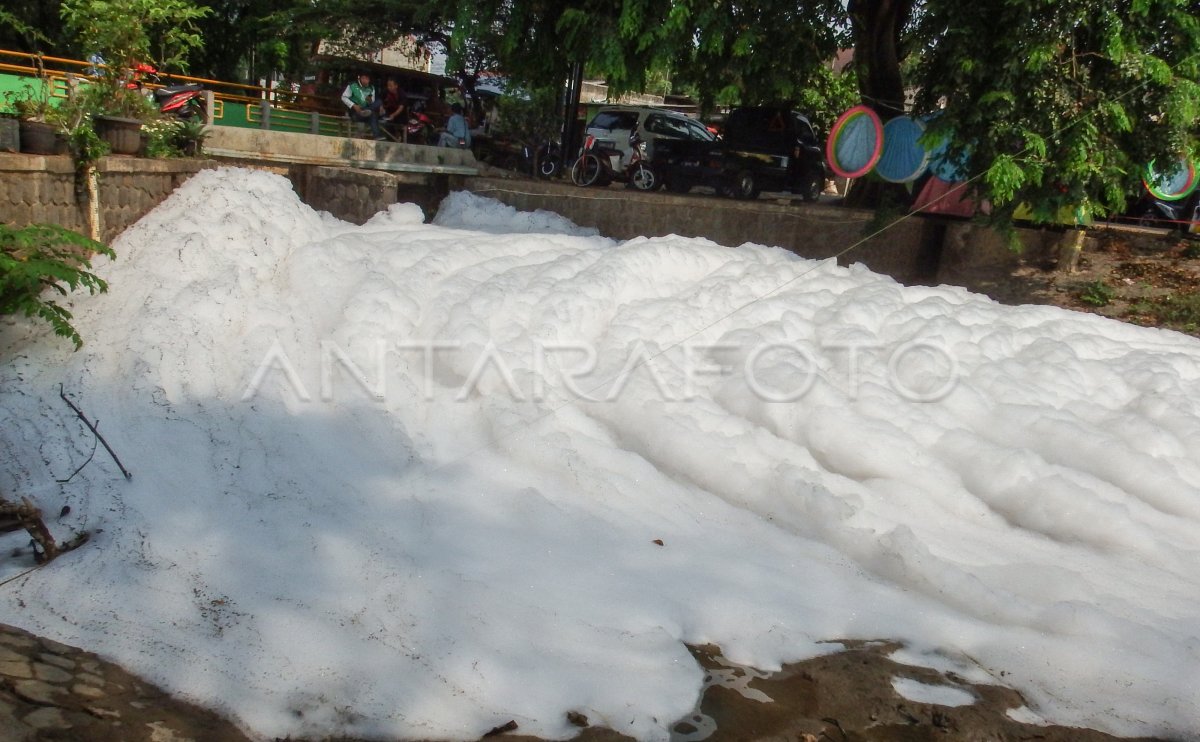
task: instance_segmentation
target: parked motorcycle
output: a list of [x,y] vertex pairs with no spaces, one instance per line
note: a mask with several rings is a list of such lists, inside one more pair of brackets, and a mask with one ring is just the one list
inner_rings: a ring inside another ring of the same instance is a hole
[[[126,84],[126,88],[138,90],[158,107],[160,114],[188,121],[207,122],[207,116],[203,86],[198,83],[160,86],[157,70],[149,64],[140,63],[134,68],[132,78]],[[150,87],[151,83],[158,87]]]
[[625,181],[629,187],[644,191],[653,191],[662,184],[656,171],[646,162],[645,143],[636,130],[630,132],[629,140],[631,155],[628,163],[622,168],[622,151],[610,145],[604,145],[593,135],[588,135],[580,155],[572,166],[571,173],[572,182],[583,187],[594,185],[606,186],[615,180]]
[[160,115],[171,116],[184,120],[203,122],[207,120],[207,114],[203,86],[197,83],[167,86],[153,89],[152,93],[154,102],[159,106]]
[[1187,197],[1175,200],[1168,200],[1156,197],[1149,193],[1145,193],[1131,212],[1140,226],[1161,227],[1180,230],[1186,234],[1200,234],[1200,188]]
[[410,114],[405,124],[406,141],[411,144],[433,144],[433,138],[434,128],[431,120],[425,113],[417,111]]

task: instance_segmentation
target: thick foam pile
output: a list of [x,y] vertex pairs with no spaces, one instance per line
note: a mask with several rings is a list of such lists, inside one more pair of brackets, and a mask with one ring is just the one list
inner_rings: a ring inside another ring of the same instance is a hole
[[[42,327],[14,320],[0,327],[0,491],[71,509],[53,531],[91,530],[91,543],[0,590],[1,620],[101,653],[178,693],[232,715],[257,736],[473,738],[513,718],[522,733],[569,738],[568,710],[641,739],[666,739],[671,722],[692,711],[705,676],[683,644],[717,643],[730,660],[764,669],[836,649],[835,639],[899,639],[907,659],[1018,688],[1040,718],[1124,734],[1200,736],[1200,344],[1195,339],[1046,307],[1006,307],[954,287],[907,288],[862,268],[804,260],[779,249],[670,237],[616,242],[584,234],[554,215],[520,214],[478,196],[454,195],[431,225],[414,205],[397,205],[359,228],[311,211],[278,176],[232,169],[200,173],[116,241],[117,261],[97,266],[111,292],[71,303],[86,346],[76,354]],[[102,450],[69,482],[59,483],[90,456],[94,442],[58,396],[60,385],[94,420],[134,477],[126,482]],[[970,702],[970,693],[908,685],[904,696]],[[31,566],[29,555],[0,564],[0,579]]]

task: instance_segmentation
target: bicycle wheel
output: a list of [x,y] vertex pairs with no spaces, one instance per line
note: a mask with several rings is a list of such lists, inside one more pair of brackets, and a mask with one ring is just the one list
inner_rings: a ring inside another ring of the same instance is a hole
[[594,154],[584,153],[573,165],[571,171],[571,179],[575,185],[584,187],[593,185],[599,180],[602,170],[602,166],[598,158]]
[[560,168],[560,159],[557,153],[551,151],[549,147],[542,147],[537,154],[537,176],[544,178],[551,178],[557,176]]

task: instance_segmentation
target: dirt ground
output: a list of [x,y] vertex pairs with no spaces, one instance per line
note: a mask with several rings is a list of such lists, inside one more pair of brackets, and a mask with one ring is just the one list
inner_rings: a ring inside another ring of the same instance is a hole
[[[1025,723],[1025,701],[1018,692],[999,685],[973,684],[954,674],[901,664],[887,657],[900,646],[890,642],[846,642],[842,651],[787,666],[770,675],[734,665],[723,659],[717,646],[691,647],[692,653],[707,671],[707,686],[699,708],[672,727],[672,742],[748,742],[752,741],[837,742],[1015,742],[1019,740],[1041,740],[1045,742],[1098,742],[1119,739],[1093,730]],[[909,679],[926,685],[949,686],[975,697],[972,703],[953,707],[911,701],[898,694],[892,685],[895,679]],[[597,742],[631,739],[612,730],[586,727],[576,739]],[[493,736],[526,742],[536,742],[536,738],[519,736],[519,728],[506,733],[498,730]],[[568,719],[580,725],[589,723],[585,718],[568,715]]]
[[1090,230],[1073,268],[1058,254],[1049,252],[1025,259],[1007,276],[982,276],[961,281],[967,287],[1007,304],[1049,304],[1077,311],[1089,312],[1140,325],[1165,328],[1200,337],[1200,237],[1151,229],[1126,228]]
[[[706,672],[706,688],[698,708],[672,726],[672,742],[786,740],[794,742],[1004,742],[1020,740],[1055,742],[1099,742],[1116,738],[1091,730],[1032,724],[1020,693],[997,684],[973,684],[956,675],[903,664],[888,658],[900,645],[887,642],[844,642],[835,653],[790,665],[770,675],[729,663],[715,646],[689,647]],[[93,654],[0,624],[0,742],[253,742],[234,725],[210,711],[182,701]],[[892,683],[900,678],[930,686],[949,686],[970,702],[953,706],[911,701],[898,694]],[[576,711],[564,711],[565,721],[579,727],[578,741],[613,742],[632,739]],[[541,742],[537,738],[522,735],[517,722],[507,722],[484,736],[514,742]],[[273,742],[368,742],[350,738],[290,739]]]

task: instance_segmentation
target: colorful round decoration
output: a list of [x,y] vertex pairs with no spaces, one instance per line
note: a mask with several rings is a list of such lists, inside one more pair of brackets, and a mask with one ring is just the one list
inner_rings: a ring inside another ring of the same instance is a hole
[[1195,163],[1180,161],[1179,166],[1171,176],[1156,171],[1153,160],[1147,166],[1143,181],[1144,186],[1150,194],[1159,199],[1167,201],[1176,201],[1186,198],[1197,186],[1197,173]]
[[899,116],[888,121],[883,127],[883,144],[881,156],[875,166],[875,172],[884,180],[895,183],[904,183],[913,181],[922,175],[929,165],[930,153],[919,141],[925,130],[924,124],[908,116]]
[[834,173],[841,177],[856,178],[867,174],[879,160],[883,144],[883,126],[877,114],[867,106],[861,105],[852,108],[842,114],[831,129],[826,148],[827,159]]
[[[949,139],[945,139],[932,150],[928,168],[930,172],[943,180],[950,182],[961,182],[967,179],[964,169],[960,163],[951,160],[947,155],[949,148]],[[969,157],[970,149],[968,148],[964,155]]]

